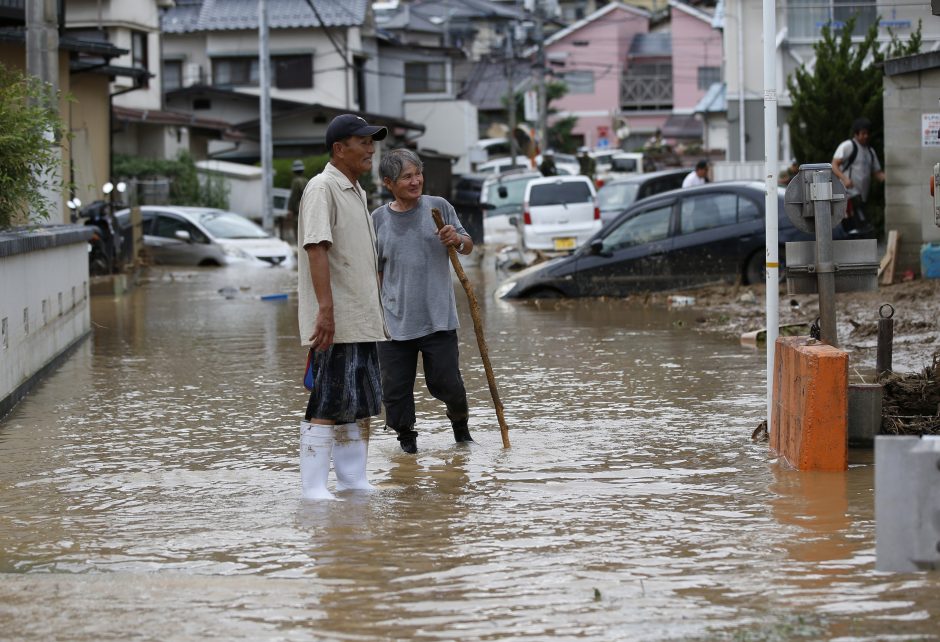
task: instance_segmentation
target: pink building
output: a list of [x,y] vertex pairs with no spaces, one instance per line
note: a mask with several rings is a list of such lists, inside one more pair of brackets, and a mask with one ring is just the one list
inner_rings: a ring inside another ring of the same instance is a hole
[[[569,89],[568,95],[552,103],[560,116],[574,115],[579,119],[574,132],[580,143],[592,147],[617,147],[620,143],[619,133],[626,133],[623,129],[621,104],[622,84],[630,46],[637,34],[644,34],[649,31],[650,15],[648,11],[618,2],[613,2],[557,33],[545,41],[546,58],[556,77],[563,78]],[[633,129],[632,117],[628,124]]]
[[553,104],[560,116],[575,116],[579,119],[574,131],[578,143],[593,147],[618,147],[629,150],[640,147],[659,128],[667,140],[702,140],[702,125],[693,114],[694,108],[713,83],[721,81],[722,49],[721,32],[712,27],[712,15],[705,10],[693,7],[680,0],[670,0],[670,23],[661,25],[651,32],[651,14],[644,9],[614,1],[545,41],[547,60],[556,77],[563,78],[570,92]]
[[713,15],[700,8],[693,7],[680,0],[669,0],[671,17],[673,84],[673,112],[679,114],[691,114],[694,108],[713,83],[721,82],[722,58],[722,32],[712,26]]

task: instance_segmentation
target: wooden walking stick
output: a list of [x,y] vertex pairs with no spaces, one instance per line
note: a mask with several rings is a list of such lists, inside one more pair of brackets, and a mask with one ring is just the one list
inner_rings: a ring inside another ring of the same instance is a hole
[[[483,332],[482,320],[479,307],[472,286],[461,265],[455,249],[452,245],[447,249],[451,262],[469,300],[470,310],[479,349],[500,428],[504,448],[510,448],[510,443],[508,433],[508,428],[505,422],[502,405],[488,355],[488,348]],[[438,208],[432,208],[431,212],[438,230],[442,228],[444,224],[441,212]]]

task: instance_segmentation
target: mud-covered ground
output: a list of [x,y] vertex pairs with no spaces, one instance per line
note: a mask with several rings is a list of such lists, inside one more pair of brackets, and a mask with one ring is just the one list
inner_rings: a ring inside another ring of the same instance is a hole
[[[875,292],[836,294],[837,325],[840,347],[849,352],[850,381],[856,383],[873,383],[878,341],[878,323],[880,310],[889,311],[888,304],[893,308],[892,372],[877,380],[883,384],[882,434],[940,434],[940,295],[940,280],[910,280],[881,287]],[[738,337],[755,330],[763,329],[766,325],[764,287],[712,286],[690,291],[649,296],[650,303],[668,304],[677,302],[688,305],[702,314],[695,319],[698,330],[719,332]],[[812,324],[818,316],[818,297],[814,295],[788,295],[782,288],[779,306],[780,324]]]
[[[893,371],[898,372],[920,372],[932,363],[934,351],[940,350],[940,280],[918,279],[879,287],[878,291],[836,294],[837,324],[840,347],[850,352],[850,362],[859,368],[874,368],[878,335],[879,310],[884,303],[894,307]],[[738,338],[748,332],[762,329],[766,326],[764,286],[709,286],[700,289],[648,295],[648,303],[669,305],[673,301],[689,304],[683,297],[692,298],[690,308],[701,313],[696,319],[697,329],[723,333]],[[779,317],[781,325],[804,323],[812,324],[818,316],[818,295],[788,295],[782,286],[779,301]]]

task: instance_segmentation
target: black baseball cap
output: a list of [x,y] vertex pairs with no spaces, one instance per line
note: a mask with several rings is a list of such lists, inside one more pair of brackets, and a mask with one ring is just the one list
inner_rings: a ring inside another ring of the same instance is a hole
[[379,141],[384,139],[389,132],[385,127],[369,125],[365,119],[353,114],[344,114],[334,118],[327,127],[326,134],[326,146],[330,151],[334,143],[352,136],[371,136],[373,140]]

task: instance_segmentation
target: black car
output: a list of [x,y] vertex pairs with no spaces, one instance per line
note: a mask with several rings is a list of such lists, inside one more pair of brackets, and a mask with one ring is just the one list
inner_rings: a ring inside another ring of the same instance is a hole
[[615,179],[598,188],[597,196],[602,219],[606,224],[637,201],[664,192],[680,188],[684,179],[692,170],[688,168],[674,168]]
[[[733,181],[675,190],[642,200],[622,213],[571,256],[549,261],[517,273],[498,287],[497,295],[502,298],[572,297],[609,295],[622,296],[638,292],[683,288],[718,282],[760,283],[765,279],[765,185],[761,182]],[[782,276],[785,242],[813,240],[812,236],[796,229],[784,213],[783,188],[778,190],[778,240]],[[834,239],[846,238],[839,225],[834,232]]]

